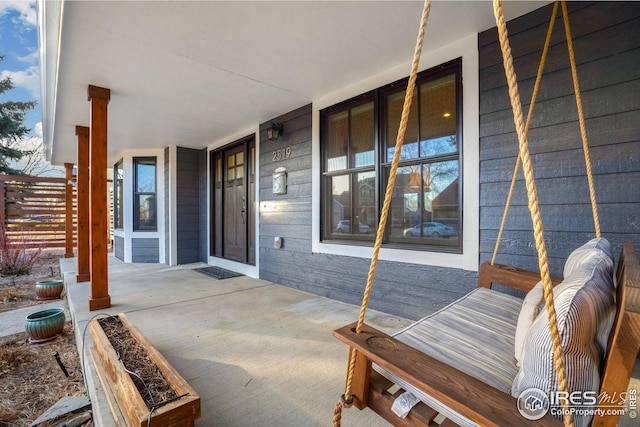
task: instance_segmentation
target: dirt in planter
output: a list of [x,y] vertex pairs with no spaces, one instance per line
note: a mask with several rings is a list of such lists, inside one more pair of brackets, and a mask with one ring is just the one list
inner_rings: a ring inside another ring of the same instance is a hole
[[124,326],[118,318],[116,316],[97,319],[104,332],[129,374],[137,389],[149,409],[157,408],[178,398],[177,392],[173,388],[156,365],[150,358],[145,350]]

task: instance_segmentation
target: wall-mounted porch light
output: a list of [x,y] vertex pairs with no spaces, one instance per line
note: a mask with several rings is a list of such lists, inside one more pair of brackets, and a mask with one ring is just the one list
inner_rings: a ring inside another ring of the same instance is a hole
[[282,135],[283,130],[283,126],[281,123],[279,124],[272,122],[271,123],[267,129],[267,139],[271,141],[276,140]]

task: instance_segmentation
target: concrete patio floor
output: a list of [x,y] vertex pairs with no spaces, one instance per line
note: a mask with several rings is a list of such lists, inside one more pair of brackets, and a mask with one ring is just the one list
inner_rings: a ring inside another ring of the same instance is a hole
[[[222,280],[213,279],[191,270],[204,264],[171,267],[155,264],[126,264],[109,256],[109,291],[113,307],[100,312],[89,312],[90,282],[75,283],[76,258],[61,259],[61,270],[65,279],[68,300],[80,353],[84,358],[86,382],[94,407],[94,419],[97,427],[110,427],[123,424],[112,415],[88,351],[92,346],[91,335],[85,331],[88,321],[101,313],[115,314],[123,312],[198,393],[201,399],[202,416],[195,426],[331,426],[334,404],[343,391],[349,349],[332,336],[333,330],[357,319],[359,307],[342,303],[246,276]],[[368,409],[361,411],[354,408],[343,411],[343,426],[378,426],[389,425]],[[367,312],[367,322],[380,329],[391,332],[410,324],[409,320],[371,311]]]
[[[332,337],[332,330],[357,320],[359,307],[328,299],[272,283],[244,276],[221,280],[217,280],[192,270],[207,264],[193,264],[173,267],[157,264],[126,264],[109,255],[109,292],[113,307],[99,312],[89,312],[90,282],[76,283],[75,272],[77,263],[75,258],[61,259],[61,267],[79,352],[84,360],[85,379],[94,410],[94,422],[97,427],[125,426],[121,417],[112,414],[88,351],[93,345],[86,326],[93,317],[123,312],[197,392],[201,399],[201,416],[195,426],[331,426],[334,403],[344,391],[348,353],[347,347]],[[344,426],[385,426],[389,425],[367,408],[363,412],[353,408],[343,411],[342,420]],[[410,324],[410,320],[368,310],[367,323],[386,332],[394,332]],[[629,389],[640,389],[640,361],[635,367]],[[638,425],[626,414],[619,420],[619,426]]]

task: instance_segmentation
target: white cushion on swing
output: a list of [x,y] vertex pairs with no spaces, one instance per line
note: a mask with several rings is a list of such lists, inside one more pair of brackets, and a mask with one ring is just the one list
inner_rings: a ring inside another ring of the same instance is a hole
[[[462,298],[435,313],[420,320],[394,335],[395,338],[457,369],[506,393],[510,393],[512,383],[517,371],[514,355],[514,339],[517,320],[522,303],[521,298],[484,288],[478,288]],[[470,420],[456,413],[410,384],[374,365],[375,369],[391,381],[411,392],[421,400],[453,421],[463,425],[475,425]]]
[[[565,369],[567,374],[569,392],[580,391],[599,391],[601,366],[605,354],[608,338],[615,314],[613,271],[614,264],[609,242],[602,238],[592,240],[572,253],[567,260],[564,271],[565,275],[564,281],[554,288],[554,300],[564,356]],[[546,311],[541,310],[527,333],[520,368],[512,386],[512,394],[515,398],[523,391],[529,388],[536,388],[548,393],[558,389],[557,380],[553,358],[552,344]],[[576,416],[576,425],[587,425],[590,417]]]
[[521,359],[527,334],[535,317],[537,317],[537,313],[543,296],[543,282],[541,280],[528,292],[523,301],[521,310],[518,319],[515,336],[514,353],[519,368]]

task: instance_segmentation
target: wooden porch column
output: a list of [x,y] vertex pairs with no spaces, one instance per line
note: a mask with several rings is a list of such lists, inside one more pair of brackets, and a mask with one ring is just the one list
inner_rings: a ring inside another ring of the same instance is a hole
[[99,310],[111,307],[111,302],[108,290],[108,272],[107,233],[108,229],[107,218],[108,213],[107,204],[107,178],[106,174],[107,164],[107,106],[110,99],[110,89],[88,85],[88,99],[90,103],[90,133],[89,137],[90,153],[90,251],[91,298],[88,303],[90,311]]
[[72,184],[73,180],[73,164],[69,163],[64,163],[66,173],[65,176],[66,180],[65,191],[65,251],[64,258],[70,258],[74,257],[73,244],[73,188]]
[[90,222],[89,215],[89,136],[89,128],[84,126],[76,126],[77,144],[78,144],[77,151],[78,155],[77,164],[78,165],[77,178],[77,275],[76,279],[78,283],[90,281],[90,274],[89,227]]

